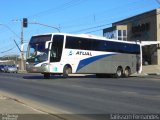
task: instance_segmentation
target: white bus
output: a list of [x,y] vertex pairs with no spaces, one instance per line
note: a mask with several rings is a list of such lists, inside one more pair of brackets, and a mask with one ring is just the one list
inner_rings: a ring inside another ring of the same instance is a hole
[[109,39],[102,37],[95,36],[89,35],[76,35],[60,33],[49,33],[51,34],[36,35],[31,37],[28,47],[27,55],[26,68],[28,72],[40,73],[44,74],[44,78],[50,78],[50,75],[63,74],[64,77],[68,77],[69,74],[77,73],[78,74],[95,74],[99,77],[109,74],[115,75],[117,77],[127,77],[134,73],[142,71],[141,70],[142,65],[141,60],[141,48],[139,43],[133,42],[121,41]]

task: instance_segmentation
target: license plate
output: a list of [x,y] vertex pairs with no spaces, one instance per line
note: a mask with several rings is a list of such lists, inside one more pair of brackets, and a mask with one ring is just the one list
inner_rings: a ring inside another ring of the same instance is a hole
[[35,68],[33,68],[33,71],[36,72],[38,70]]

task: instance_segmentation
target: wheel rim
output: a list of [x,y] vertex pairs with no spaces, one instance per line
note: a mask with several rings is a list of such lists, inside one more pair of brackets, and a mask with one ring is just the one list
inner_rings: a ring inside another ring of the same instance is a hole
[[125,77],[128,77],[130,74],[130,70],[129,69],[125,69]]
[[125,76],[128,77],[129,76],[129,72],[126,68],[125,72]]
[[69,69],[67,67],[66,71],[67,77],[69,73]]
[[66,77],[68,77],[69,73],[70,75],[72,71],[70,67],[65,67],[64,70],[63,76]]
[[71,68],[67,68],[66,72],[67,74],[71,74]]
[[117,71],[116,75],[118,76],[116,77],[121,77],[122,75],[122,69],[118,68]]
[[117,73],[118,76],[120,77],[122,75],[121,70],[118,70]]

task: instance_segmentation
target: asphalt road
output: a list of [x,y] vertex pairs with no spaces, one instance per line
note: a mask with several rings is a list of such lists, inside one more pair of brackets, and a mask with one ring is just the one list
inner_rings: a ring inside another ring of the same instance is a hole
[[113,78],[97,78],[94,76],[84,76],[86,77],[78,76],[72,77],[65,79],[60,76],[53,76],[48,80],[43,78],[42,74],[20,74],[4,73],[0,73],[0,90],[9,92],[24,99],[26,99],[31,102],[30,104],[34,105],[40,109],[42,109],[51,113],[60,113],[65,114],[69,113],[74,114],[98,114],[121,113],[139,113],[137,114],[144,113],[160,113],[160,76],[150,76],[140,77],[120,78],[119,79]]

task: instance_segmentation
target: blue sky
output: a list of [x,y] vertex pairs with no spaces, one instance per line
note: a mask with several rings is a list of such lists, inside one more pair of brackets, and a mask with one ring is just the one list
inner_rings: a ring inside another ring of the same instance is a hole
[[[112,23],[123,19],[132,16],[148,11],[155,9],[160,7],[160,3],[159,0],[0,0],[0,56],[15,54],[20,54],[16,46],[13,41],[15,39],[19,45],[20,44],[21,22],[22,18],[26,17],[30,23],[36,22],[49,25],[50,26],[58,27],[62,31],[60,32],[77,34],[82,33],[92,34],[102,36],[102,29],[105,28],[110,27]],[[28,42],[31,36],[35,34],[48,33],[53,32],[57,32],[56,29],[51,28],[34,24],[29,24],[28,27],[24,29],[24,42]]]

